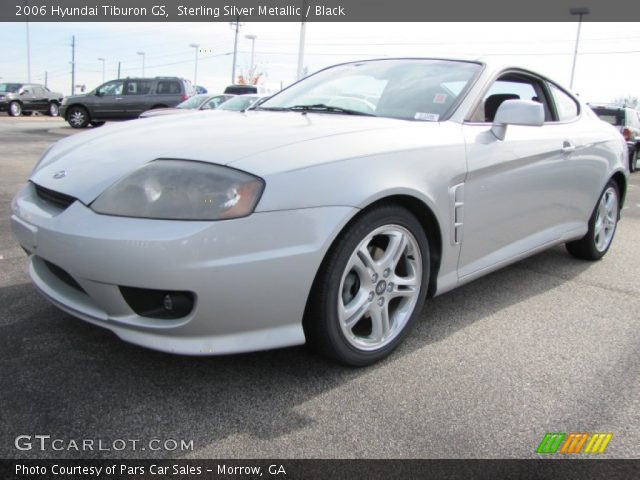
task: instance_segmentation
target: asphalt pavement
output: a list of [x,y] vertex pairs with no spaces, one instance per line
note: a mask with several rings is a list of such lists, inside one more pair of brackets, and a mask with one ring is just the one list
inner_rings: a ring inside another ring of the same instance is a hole
[[[529,258],[426,303],[421,320],[407,341],[386,361],[366,369],[351,369],[331,364],[302,347],[235,356],[196,358],[167,355],[124,343],[108,331],[73,318],[46,302],[31,284],[26,271],[26,256],[10,234],[10,202],[45,148],[65,134],[76,134],[62,120],[43,117],[0,118],[0,458],[149,458],[170,457],[209,458],[531,458],[546,432],[609,432],[614,435],[602,457],[639,458],[640,449],[640,172],[632,175],[625,209],[611,250],[601,262],[592,263],[572,259],[561,246]],[[42,449],[37,441],[27,450],[17,450],[15,441],[20,436],[49,435],[62,450]],[[184,441],[193,448],[154,451],[149,448],[151,439]],[[114,451],[115,440],[139,440],[137,450]],[[96,449],[78,453],[72,444],[93,439]],[[98,441],[112,450],[97,450]]]

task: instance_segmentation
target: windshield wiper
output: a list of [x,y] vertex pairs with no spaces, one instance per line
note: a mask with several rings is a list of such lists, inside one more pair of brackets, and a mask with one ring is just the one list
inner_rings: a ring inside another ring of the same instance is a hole
[[291,111],[314,112],[319,112],[342,113],[352,115],[373,116],[377,116],[374,114],[340,107],[325,105],[327,104],[321,104],[305,105],[298,105],[287,108]]
[[376,116],[375,114],[333,106],[329,106],[325,104],[314,104],[312,105],[298,105],[290,107],[261,107],[261,106],[254,108],[254,110],[277,111],[288,111],[311,112],[317,112],[342,113],[351,115],[372,116]]

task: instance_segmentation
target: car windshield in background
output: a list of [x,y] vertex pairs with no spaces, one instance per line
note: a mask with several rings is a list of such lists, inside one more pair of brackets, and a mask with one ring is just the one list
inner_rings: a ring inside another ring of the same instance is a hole
[[21,86],[21,84],[7,83],[3,83],[1,84],[0,85],[0,93],[17,93]]
[[256,102],[260,97],[252,95],[240,95],[235,97],[228,100],[220,105],[217,109],[219,110],[238,111],[242,111],[248,108]]
[[176,108],[185,109],[196,109],[198,108],[211,97],[208,95],[195,95],[184,101],[176,106]]
[[356,114],[412,120],[437,121],[446,116],[456,100],[480,71],[482,65],[472,62],[441,60],[407,60],[368,61],[337,66],[310,76],[263,103],[260,108],[266,110],[302,110],[323,113]]
[[617,109],[611,109],[593,108],[594,112],[597,114],[600,119],[615,126],[621,126],[624,121],[624,111]]

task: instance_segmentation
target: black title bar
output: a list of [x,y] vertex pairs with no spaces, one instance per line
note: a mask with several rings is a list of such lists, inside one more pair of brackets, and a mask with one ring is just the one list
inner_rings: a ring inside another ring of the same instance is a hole
[[583,21],[640,21],[640,2],[625,0],[459,0],[455,1],[413,0],[394,0],[385,2],[378,0],[1,0],[0,5],[0,22],[26,21],[37,22],[226,22],[239,18],[249,22],[312,21],[331,22],[338,21],[363,22],[497,21],[573,21],[579,17],[576,8],[588,14],[582,14]]

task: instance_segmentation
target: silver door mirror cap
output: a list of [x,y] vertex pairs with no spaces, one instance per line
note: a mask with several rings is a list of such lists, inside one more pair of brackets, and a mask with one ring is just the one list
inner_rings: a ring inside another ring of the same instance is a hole
[[500,140],[504,140],[506,133],[506,129],[507,125],[531,126],[543,126],[545,117],[544,108],[541,103],[529,100],[519,100],[513,99],[502,102],[497,111],[491,129],[492,133]]

